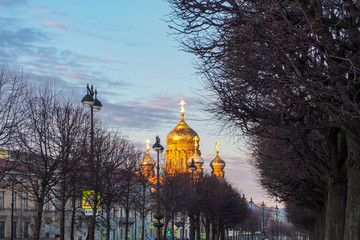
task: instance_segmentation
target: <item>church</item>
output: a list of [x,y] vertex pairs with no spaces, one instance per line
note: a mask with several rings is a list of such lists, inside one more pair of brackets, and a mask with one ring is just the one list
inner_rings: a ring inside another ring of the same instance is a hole
[[[200,137],[185,121],[185,109],[184,105],[186,104],[183,100],[179,103],[180,107],[180,112],[181,120],[167,136],[166,139],[165,163],[164,170],[169,173],[176,172],[183,172],[190,171],[189,166],[193,163],[196,167],[196,172],[202,174],[204,161],[201,155],[201,151],[199,150],[200,144]],[[212,170],[211,174],[223,178],[225,173],[224,169],[226,165],[225,161],[219,157],[219,144],[217,141],[216,157],[211,161],[210,166]],[[156,163],[149,155],[149,142],[147,142],[147,154],[141,162],[142,171],[145,175],[154,176],[154,170]]]
[[[204,160],[201,156],[200,145],[200,137],[185,121],[185,110],[184,105],[186,104],[183,100],[179,103],[180,107],[180,121],[167,136],[166,140],[165,163],[162,167],[166,173],[170,174],[191,172],[201,176],[204,172]],[[156,161],[149,155],[149,140],[147,140],[147,153],[141,162],[142,174],[148,177],[149,181],[156,184],[160,177],[155,174],[155,167],[160,169],[160,166],[156,166]],[[220,158],[219,153],[219,143],[217,142],[216,154],[215,158],[211,161],[210,166],[212,170],[211,174],[223,180],[225,174],[224,169],[226,165],[225,161]],[[174,232],[176,231],[176,238],[186,239],[190,239],[191,226],[193,223],[192,223],[179,226]],[[162,217],[153,217],[159,214],[152,214],[152,221],[154,225],[161,228],[164,225],[160,222]],[[155,227],[149,232],[154,239],[157,235]],[[201,235],[206,234],[202,232],[199,226]],[[187,221],[192,221],[194,220],[187,219]]]

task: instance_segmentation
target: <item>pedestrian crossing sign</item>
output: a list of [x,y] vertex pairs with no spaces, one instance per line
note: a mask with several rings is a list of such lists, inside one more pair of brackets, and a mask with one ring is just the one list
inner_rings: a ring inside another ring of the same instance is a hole
[[83,191],[83,198],[82,205],[84,209],[91,209],[96,203],[96,208],[99,208],[100,202],[100,194],[98,193],[96,194],[97,200],[96,202],[95,197],[95,191],[91,190],[87,190],[89,191]]

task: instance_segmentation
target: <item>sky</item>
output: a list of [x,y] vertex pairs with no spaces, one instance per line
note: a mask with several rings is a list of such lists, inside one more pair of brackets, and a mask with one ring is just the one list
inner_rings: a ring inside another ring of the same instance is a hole
[[209,164],[216,156],[216,141],[220,142],[220,157],[226,162],[225,175],[229,181],[241,191],[249,201],[250,197],[256,202],[264,201],[271,206],[277,204],[269,198],[257,183],[255,170],[248,164],[249,154],[246,150],[246,143],[243,139],[219,132],[220,125],[215,124],[207,113],[202,110],[201,102],[208,97],[201,80],[194,67],[196,60],[193,55],[183,52],[170,30],[168,21],[171,10],[168,3],[163,0],[109,0],[105,1],[83,0],[0,0],[0,64],[5,64],[12,68],[19,68],[29,75],[31,80],[35,85],[45,81],[51,81],[67,95],[80,100],[86,93],[86,84],[94,85],[98,92],[98,99],[103,103],[103,108],[96,116],[104,121],[112,128],[120,131],[130,139],[144,146],[147,138],[154,143],[156,134],[160,136],[162,146],[166,146],[166,135],[180,122],[179,103],[183,98],[186,103],[185,121],[200,135],[200,148],[204,162],[204,171],[211,172]]

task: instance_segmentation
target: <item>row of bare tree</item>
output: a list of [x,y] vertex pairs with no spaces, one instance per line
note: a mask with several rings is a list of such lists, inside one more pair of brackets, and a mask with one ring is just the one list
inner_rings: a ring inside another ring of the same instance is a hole
[[[160,189],[160,196],[159,198],[165,218],[164,227],[165,230],[169,229],[172,233],[172,240],[174,240],[174,224],[178,227],[182,227],[182,240],[184,237],[184,226],[188,217],[190,224],[190,240],[199,239],[202,232],[200,226],[204,226],[205,239],[210,240],[225,240],[225,230],[233,228],[243,222],[248,217],[248,208],[246,199],[233,187],[224,179],[220,179],[215,176],[186,173],[165,173]],[[166,240],[166,234],[163,239]]]
[[[168,0],[173,10],[170,16],[171,27],[178,36],[184,50],[195,54],[199,59],[197,68],[205,79],[205,85],[211,95],[208,110],[219,120],[246,136],[253,150],[254,156],[253,164],[260,170],[260,183],[273,196],[292,205],[289,218],[313,231],[313,239],[337,240],[341,239],[352,240],[360,239],[360,144],[360,112],[359,108],[360,94],[360,8],[359,1],[351,0],[336,1],[324,0],[278,0],[272,1],[250,0],[214,0],[206,1]],[[290,215],[304,213],[304,218]]]
[[[143,153],[137,149],[134,143],[118,133],[109,130],[99,121],[95,121],[94,148],[94,154],[90,156],[90,111],[81,106],[79,101],[73,101],[67,98],[53,86],[45,83],[37,88],[28,84],[28,77],[21,72],[2,65],[0,72],[0,147],[9,150],[11,159],[6,168],[1,170],[1,178],[3,182],[11,177],[16,177],[15,188],[27,193],[35,203],[36,207],[35,223],[33,227],[33,239],[40,239],[42,235],[42,228],[47,215],[45,206],[50,202],[55,206],[60,220],[60,239],[65,239],[65,227],[66,221],[70,222],[70,235],[73,240],[75,231],[91,223],[90,229],[96,227],[96,218],[92,221],[85,217],[79,203],[82,199],[83,190],[92,190],[101,196],[101,206],[107,214],[106,225],[109,234],[110,230],[110,211],[116,204],[124,208],[129,213],[130,206],[129,202],[136,200],[134,188],[134,173],[139,171],[139,161]],[[93,204],[95,210],[97,204]],[[90,157],[95,158],[90,161]]]

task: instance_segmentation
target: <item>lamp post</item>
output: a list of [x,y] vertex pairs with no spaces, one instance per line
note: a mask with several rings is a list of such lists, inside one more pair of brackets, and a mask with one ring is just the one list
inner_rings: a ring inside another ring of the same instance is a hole
[[263,201],[261,205],[262,217],[262,230],[261,228],[264,237],[265,239],[265,205]]
[[275,209],[276,219],[276,229],[275,227],[276,233],[276,239],[280,239],[279,228],[279,209],[277,205],[276,205]]
[[[94,111],[97,112],[101,110],[102,106],[101,102],[97,99],[97,90],[94,91],[93,86],[92,84],[90,88],[88,83],[87,86],[87,93],[83,98],[81,101],[84,106],[90,108],[90,115],[91,119],[90,128],[90,153],[89,164],[91,168],[91,179],[95,180],[94,179],[94,175],[95,171],[94,170],[94,121],[93,116]],[[90,240],[94,240],[95,228],[96,208],[96,204],[94,200],[93,213],[88,231],[89,239]],[[97,189],[94,189],[95,197],[94,199],[98,198],[97,197]]]
[[14,229],[15,231],[13,224],[14,226],[14,185],[16,184],[17,180],[15,177],[11,176],[9,179],[9,180],[11,183],[11,240],[14,240]]
[[[190,240],[194,240],[195,238],[195,219],[196,221],[194,212],[190,211],[190,214],[188,215],[192,216],[190,218]],[[194,174],[197,170],[197,166],[194,163],[194,159],[191,159],[191,163],[188,168],[189,168],[190,172],[191,170],[193,180],[194,188],[195,190],[195,181]]]
[[[253,214],[252,211],[253,211],[253,207],[254,203],[251,197],[249,203],[250,204],[251,214]],[[254,226],[251,226],[251,230],[250,228],[251,232],[251,239],[253,240],[254,236],[254,232],[253,229],[254,231]]]
[[160,169],[159,162],[159,155],[163,153],[164,149],[164,147],[160,144],[160,140],[159,136],[156,136],[156,141],[154,145],[152,146],[153,150],[157,153],[157,179],[156,188],[157,206],[157,210],[155,215],[154,216],[155,220],[156,218],[158,222],[155,224],[154,224],[157,229],[157,240],[160,240],[161,238],[161,228],[163,227],[163,223],[161,223],[161,219],[163,218],[162,214],[160,212],[159,192],[160,188],[160,177],[159,173]]

